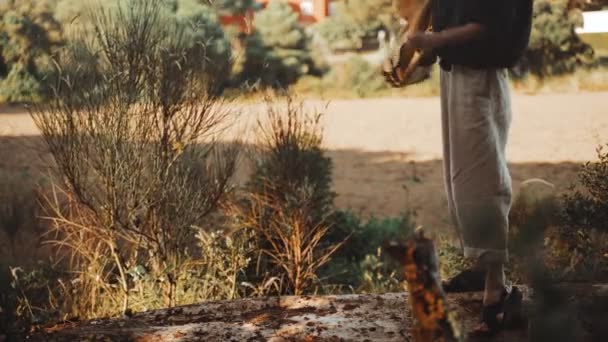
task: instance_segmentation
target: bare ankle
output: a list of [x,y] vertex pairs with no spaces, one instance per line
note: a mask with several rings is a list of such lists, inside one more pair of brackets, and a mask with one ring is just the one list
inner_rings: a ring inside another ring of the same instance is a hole
[[486,277],[484,295],[484,305],[490,305],[499,302],[506,288],[506,283],[504,271],[504,264],[500,263],[488,263],[486,270]]

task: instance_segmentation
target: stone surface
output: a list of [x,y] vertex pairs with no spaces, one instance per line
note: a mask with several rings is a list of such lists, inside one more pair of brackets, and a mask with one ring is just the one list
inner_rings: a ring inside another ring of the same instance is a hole
[[[139,313],[128,319],[108,319],[85,322],[68,322],[41,329],[28,340],[35,341],[259,341],[411,341],[410,331],[413,324],[407,293],[390,293],[381,295],[313,296],[247,299],[207,303]],[[556,287],[562,291],[566,299],[576,307],[576,315],[584,329],[580,334],[580,341],[597,341],[608,335],[608,285],[578,284],[561,284]],[[481,306],[481,293],[476,293],[448,294],[448,305],[456,314],[464,329],[469,328],[477,322]],[[516,342],[528,340],[525,331],[509,331],[497,336],[492,340]],[[523,286],[524,300],[527,306],[533,297],[528,289]]]
[[[381,341],[411,341],[410,330],[412,321],[407,293],[390,293],[381,295],[358,295],[245,299],[233,301],[217,302],[139,313],[128,319],[95,320],[88,322],[59,324],[45,329],[33,337],[37,341],[77,341],[81,340],[122,341]],[[466,327],[476,322],[481,304],[480,293],[449,295],[449,304],[457,313]]]

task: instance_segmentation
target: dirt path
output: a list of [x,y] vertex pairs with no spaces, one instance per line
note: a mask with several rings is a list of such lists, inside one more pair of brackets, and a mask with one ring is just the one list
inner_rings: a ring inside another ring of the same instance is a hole
[[[428,226],[442,226],[447,224],[442,184],[439,103],[437,98],[416,98],[412,99],[379,99],[331,101],[322,122],[325,136],[325,143],[334,162],[334,188],[338,194],[337,205],[342,208],[349,208],[367,215],[397,215],[407,209],[416,209],[419,223]],[[555,184],[563,190],[574,180],[579,163],[595,159],[595,149],[599,144],[608,143],[608,93],[583,93],[528,96],[518,94],[513,97],[514,117],[508,153],[515,186],[525,179],[541,177]],[[30,117],[19,110],[0,109],[0,170],[19,170],[31,167],[32,155],[28,150],[38,133]],[[260,106],[245,107],[240,123],[252,123]],[[307,105],[321,109],[325,106],[323,101],[310,101]]]

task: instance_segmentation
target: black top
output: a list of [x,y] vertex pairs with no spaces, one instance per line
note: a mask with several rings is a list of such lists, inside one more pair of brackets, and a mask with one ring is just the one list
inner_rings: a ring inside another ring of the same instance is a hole
[[484,36],[474,41],[464,44],[445,47],[436,51],[444,67],[455,64],[478,68],[505,68],[512,67],[517,61],[528,43],[531,23],[531,13],[526,13],[528,9],[521,9],[529,5],[531,10],[531,0],[432,0],[432,25],[435,32],[470,23],[479,23],[485,27]]

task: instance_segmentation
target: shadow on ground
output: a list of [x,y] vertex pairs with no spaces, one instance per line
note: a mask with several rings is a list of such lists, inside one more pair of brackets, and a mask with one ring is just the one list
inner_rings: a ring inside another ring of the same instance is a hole
[[[369,152],[354,150],[334,150],[327,152],[334,162],[333,178],[334,182],[334,190],[337,194],[336,204],[339,209],[349,209],[364,217],[377,216],[394,216],[411,210],[415,212],[417,224],[430,228],[444,229],[449,226],[444,195],[441,160],[421,161],[414,161],[409,158],[407,153],[381,152]],[[36,183],[43,181],[48,174],[52,158],[45,151],[41,136],[2,136],[0,140],[0,190],[8,188],[23,191],[31,191]],[[558,191],[565,191],[576,179],[576,174],[579,169],[579,163],[539,163],[510,164],[515,192],[522,181],[532,178],[542,178],[556,185]],[[10,261],[18,260],[20,264],[44,256],[40,252],[40,235],[44,229],[40,224],[26,227],[20,227],[15,236],[15,250],[11,250],[9,241],[5,233],[6,227],[0,227],[0,261]],[[236,181],[240,183],[246,180],[250,166],[245,158],[236,176]]]

